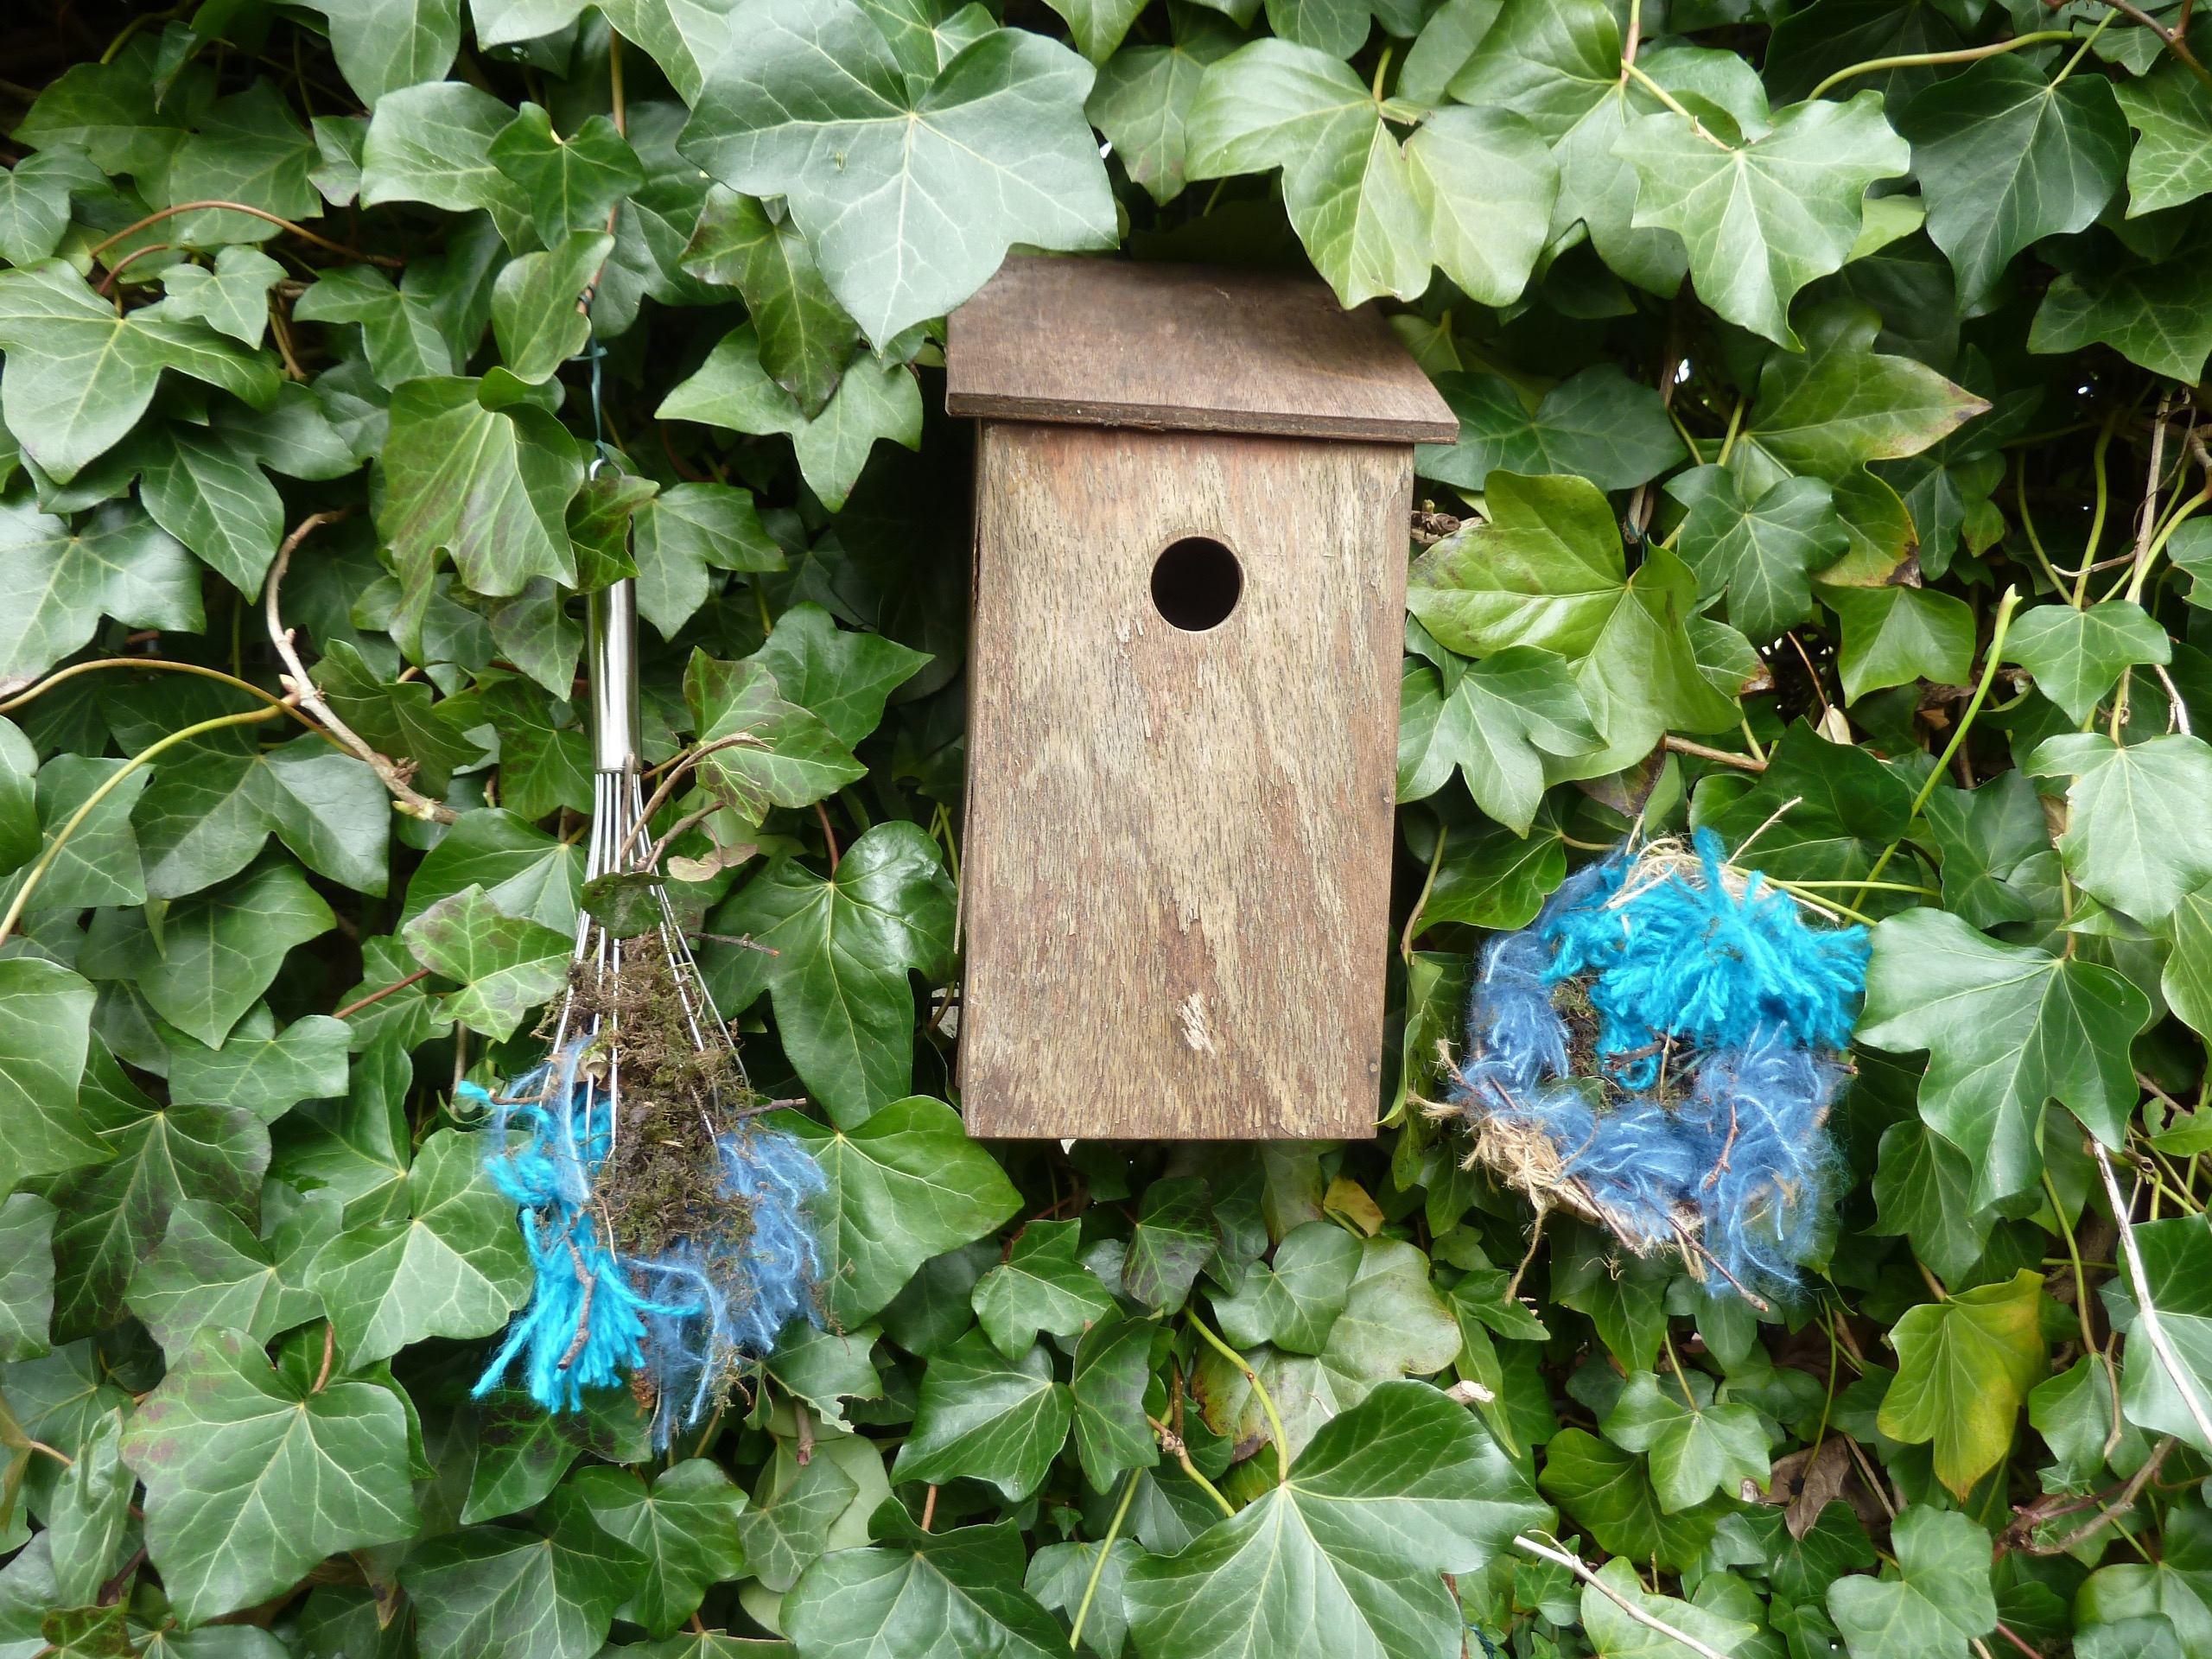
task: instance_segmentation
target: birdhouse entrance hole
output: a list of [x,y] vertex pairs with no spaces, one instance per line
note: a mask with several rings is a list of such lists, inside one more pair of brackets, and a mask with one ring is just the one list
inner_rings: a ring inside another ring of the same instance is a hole
[[1163,550],[1152,569],[1151,588],[1154,603],[1160,616],[1177,630],[1200,633],[1217,627],[1232,613],[1242,594],[1242,569],[1234,554],[1223,543],[1207,537],[1185,537],[1173,543]]

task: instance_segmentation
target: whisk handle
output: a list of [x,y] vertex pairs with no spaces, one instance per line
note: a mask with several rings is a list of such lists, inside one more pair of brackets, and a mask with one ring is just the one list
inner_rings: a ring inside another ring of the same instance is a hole
[[634,772],[638,764],[639,704],[637,617],[634,580],[623,578],[588,595],[589,678],[595,771],[602,773]]

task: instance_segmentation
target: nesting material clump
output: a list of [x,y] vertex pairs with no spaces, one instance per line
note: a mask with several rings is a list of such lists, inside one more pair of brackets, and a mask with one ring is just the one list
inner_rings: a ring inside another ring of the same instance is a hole
[[1452,1097],[1435,1112],[1464,1119],[1475,1138],[1467,1162],[1487,1164],[1543,1209],[1556,1205],[1603,1225],[1640,1255],[1680,1248],[1700,1274],[1710,1267],[1749,1298],[1789,1287],[1814,1246],[1839,1162],[1823,1126],[1848,1068],[1842,1058],[1864,991],[1866,929],[1809,925],[1791,896],[1726,863],[1718,838],[1700,830],[1692,848],[1662,841],[1632,855],[1624,849],[1571,876],[1528,928],[1497,936],[1485,945]]
[[537,1275],[532,1301],[512,1322],[477,1387],[480,1395],[500,1385],[518,1364],[531,1395],[550,1410],[576,1409],[585,1392],[627,1381],[652,1413],[657,1446],[726,1399],[747,1357],[769,1353],[785,1324],[801,1313],[819,1320],[814,1289],[820,1267],[804,1205],[825,1185],[819,1167],[796,1138],[752,1121],[759,1104],[728,1041],[701,1040],[696,1009],[681,995],[669,957],[656,949],[630,949],[615,972],[587,957],[572,968],[569,994],[550,1032],[556,1044],[547,1062],[498,1096],[466,1084],[460,1091],[490,1114],[492,1178],[517,1205]]

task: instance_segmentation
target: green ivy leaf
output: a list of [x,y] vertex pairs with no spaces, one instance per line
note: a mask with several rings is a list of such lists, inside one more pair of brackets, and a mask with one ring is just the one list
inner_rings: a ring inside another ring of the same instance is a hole
[[386,1035],[370,1044],[355,1062],[348,1093],[343,1101],[310,1102],[297,1108],[280,1123],[273,1166],[278,1178],[309,1193],[326,1192],[343,1206],[354,1223],[406,1219],[410,1192],[406,1179],[413,1146],[404,1101],[413,1079],[411,1065],[396,1035]]
[[86,1064],[94,997],[91,985],[70,970],[37,957],[20,957],[0,962],[0,1128],[10,1150],[10,1166],[16,1179],[63,1173],[113,1155],[79,1109],[78,1085]]
[[684,483],[659,493],[636,513],[632,552],[638,568],[638,610],[669,639],[707,599],[709,587],[708,568],[756,573],[785,569],[785,555],[764,529],[750,492],[717,484]]
[[1785,477],[1753,499],[1746,499],[1735,475],[1725,467],[1700,466],[1668,480],[1667,493],[1688,508],[1678,546],[1698,578],[1700,601],[1726,597],[1729,620],[1753,641],[1768,642],[1814,615],[1811,576],[1835,562],[1850,545],[1850,536],[1834,512],[1833,491],[1823,480],[1806,477]]
[[33,265],[54,254],[71,219],[73,192],[98,193],[106,186],[106,175],[79,146],[62,142],[49,142],[0,175],[0,257],[16,266]]
[[57,1211],[44,1198],[28,1192],[16,1192],[0,1203],[0,1363],[11,1363],[43,1356],[50,1351],[49,1333],[54,1302],[54,1265],[51,1243]]
[[[151,775],[143,769],[116,779],[127,763],[119,760],[95,760],[75,754],[58,754],[40,770],[35,788],[41,851],[51,848],[53,855],[37,887],[25,897],[26,914],[144,902],[146,895],[140,843],[131,819],[148,787]],[[112,782],[115,785],[64,842],[60,834],[97,791]],[[30,869],[22,868],[0,888],[11,902],[29,880]]]
[[1601,1425],[1607,1438],[1624,1450],[1649,1454],[1649,1475],[1662,1509],[1670,1514],[1693,1508],[1717,1491],[1732,1497],[1745,1479],[1764,1487],[1770,1476],[1766,1435],[1756,1410],[1740,1403],[1714,1404],[1713,1382],[1700,1373],[1676,1371],[1663,1382],[1649,1370],[1630,1375],[1619,1398]]
[[1115,1313],[1115,1302],[1104,1285],[1077,1257],[1081,1223],[1033,1221],[1013,1241],[1007,1260],[978,1280],[971,1298],[983,1331],[1007,1361],[1018,1361],[1031,1351],[1041,1329],[1064,1339],[1077,1337],[1089,1325]]
[[2044,1101],[2056,1096],[2107,1144],[2116,1143],[2137,1097],[2128,1040],[2149,1020],[2150,1007],[2141,993],[2111,969],[2030,948],[2001,946],[1946,912],[1923,909],[1888,918],[1876,929],[1859,1040],[1900,1053],[1927,1047],[1932,1055],[1920,1089],[1921,1115],[1974,1160],[1976,1208],[2033,1184],[2041,1166],[2037,1132]]
[[[2212,1395],[2212,1283],[2203,1277],[2212,1262],[2204,1230],[2183,1219],[2178,1227],[2171,1220],[2136,1224],[2134,1231],[2151,1295],[2167,1339],[2187,1372],[2200,1405]],[[2201,1449],[2205,1443],[2178,1386],[2150,1343],[2131,1339],[2126,1349],[2120,1402],[2129,1421],[2155,1433],[2174,1435]],[[2139,1300],[2132,1268],[2125,1283],[2131,1302]]]
[[582,882],[583,861],[575,849],[538,830],[518,815],[499,809],[480,809],[462,814],[419,864],[410,880],[399,921],[402,929],[435,903],[472,887],[482,887],[486,899],[499,912],[563,934],[574,933]]
[[1866,693],[1925,678],[1938,683],[1956,684],[1969,679],[1976,645],[1973,609],[1960,599],[1929,588],[1899,586],[1863,588],[1822,586],[1820,599],[1839,616],[1844,635],[1839,665],[1847,701],[1855,702]]
[[1679,1641],[1662,1636],[1622,1609],[1622,1601],[1721,1651],[1740,1654],[1752,1652],[1751,1643],[1759,1632],[1756,1623],[1713,1612],[1700,1605],[1647,1592],[1629,1561],[1617,1558],[1600,1568],[1597,1577],[1613,1592],[1609,1595],[1594,1585],[1585,1586],[1580,1601],[1582,1623],[1598,1659],[1679,1659],[1690,1650]]
[[[1016,241],[1046,249],[1110,246],[1116,237],[1110,193],[1081,105],[1093,82],[1090,67],[1058,44],[1023,30],[992,29],[916,86],[870,16],[850,0],[765,0],[708,76],[678,147],[729,188],[757,196],[783,195],[833,292],[880,350],[911,325],[945,312],[978,288]],[[819,63],[836,67],[814,84],[813,102],[803,116],[787,105],[781,88]]]
[[1078,1460],[1093,1489],[1103,1492],[1122,1471],[1151,1468],[1160,1463],[1160,1451],[1146,1419],[1142,1399],[1150,1377],[1149,1359],[1153,1337],[1159,1327],[1151,1321],[1111,1315],[1087,1327],[1077,1345],[1070,1385],[1074,1402],[1073,1432]]
[[419,1523],[410,1484],[406,1410],[392,1389],[340,1375],[318,1390],[288,1369],[272,1368],[255,1340],[237,1331],[204,1328],[161,1383],[140,1405],[123,1443],[124,1458],[146,1484],[146,1535],[149,1553],[180,1618],[194,1624],[255,1604],[296,1584],[308,1569],[334,1552],[406,1539]]
[[2024,860],[2050,849],[2050,836],[2036,790],[2026,774],[2016,770],[2005,772],[1967,792],[1939,786],[1923,808],[1942,862],[1943,906],[1979,929],[2032,918],[2033,906],[2007,881]]
[[[1789,802],[1796,801],[1757,841],[1758,867],[1783,880],[1833,880],[1866,877],[1887,845],[1904,837],[1911,825],[1912,785],[1860,747],[1828,742],[1802,721],[1789,728],[1770,752],[1768,767],[1755,786],[1709,819],[1710,826],[1726,841],[1741,845]],[[1847,892],[1836,896],[1855,903]]]
[[2036,678],[2037,689],[2062,709],[2076,726],[2082,724],[2113,687],[2123,669],[2138,664],[2170,663],[2172,652],[2164,630],[2133,601],[2112,598],[2082,611],[2063,603],[2034,607],[2015,619],[2006,636],[2005,660],[2024,665]]
[[1870,183],[1906,172],[1912,153],[1883,118],[1881,96],[1862,91],[1846,103],[1818,101],[1792,105],[1777,113],[1770,133],[1734,144],[1672,111],[1643,118],[1630,124],[1613,148],[1634,164],[1642,187],[1633,224],[1638,228],[1663,227],[1680,234],[1688,251],[1691,278],[1700,297],[1726,319],[1795,351],[1802,345],[1787,318],[1790,302],[1805,283],[1842,267],[1862,231],[1861,200]]
[[917,449],[921,439],[921,397],[912,374],[900,365],[886,364],[864,352],[855,355],[819,415],[809,419],[797,397],[768,375],[753,324],[747,322],[725,336],[696,373],[674,388],[656,410],[656,418],[691,420],[747,433],[790,435],[807,484],[833,512],[843,507],[874,443],[880,437]]
[[590,286],[613,245],[613,237],[588,230],[571,232],[548,251],[528,254],[512,261],[500,270],[493,297],[492,322],[505,367],[518,379],[535,385],[550,380],[562,365],[582,352],[591,334],[591,322],[578,303],[578,297]]
[[779,1485],[771,1485],[777,1470],[766,1473],[757,1501],[736,1518],[747,1564],[767,1589],[779,1595],[789,1591],[808,1567],[823,1555],[831,1526],[852,1503],[859,1490],[852,1478],[830,1456],[817,1455],[803,1466],[793,1463],[787,1477]]
[[880,1311],[924,1260],[990,1233],[1020,1208],[1020,1198],[994,1160],[967,1140],[956,1113],[939,1102],[916,1096],[882,1106],[850,1128],[832,1128],[787,1111],[766,1120],[805,1141],[830,1184],[813,1208],[823,1228],[827,1310],[834,1319],[853,1327]]
[[416,201],[454,212],[488,209],[505,231],[527,222],[530,200],[521,188],[499,170],[490,156],[490,144],[515,117],[505,102],[463,81],[435,80],[379,94],[364,139],[359,185],[360,205],[365,207],[392,201]]
[[294,863],[274,856],[222,887],[168,905],[157,944],[145,913],[128,909],[97,912],[79,964],[89,976],[133,982],[156,1013],[210,1047],[219,1047],[240,1017],[263,996],[292,948],[320,936],[335,925],[334,914]]
[[1044,1349],[1033,1345],[1015,1360],[1005,1359],[982,1332],[976,1330],[930,1359],[923,1377],[912,1432],[899,1448],[892,1478],[941,1484],[963,1476],[995,1484],[1010,1503],[1020,1501],[1036,1491],[1066,1439],[1072,1421],[1073,1402],[1067,1386],[1057,1382]]
[[555,133],[550,115],[539,105],[525,101],[486,150],[491,162],[524,192],[537,234],[550,245],[562,232],[602,232],[615,205],[645,185],[645,174],[634,151],[607,116],[590,115],[567,138]]
[[2046,1351],[2039,1324],[2040,1274],[2024,1268],[2010,1281],[1961,1292],[1944,1301],[1912,1307],[1893,1326],[1891,1339],[1899,1356],[1898,1371],[1879,1409],[1880,1431],[1907,1444],[1933,1440],[1935,1473],[1961,1500],[1979,1478],[2003,1459],[2012,1442],[2015,1420],[2031,1388],[2047,1376]]
[[761,662],[720,663],[696,651],[685,673],[685,695],[702,744],[746,734],[753,741],[722,748],[703,758],[700,782],[748,822],[758,822],[771,805],[808,805],[865,775],[865,770],[817,714],[785,700],[772,668]]
[[[2107,1464],[2106,1450],[2115,1421],[2113,1382],[2101,1357],[2086,1356],[2067,1371],[2040,1382],[2029,1395],[2029,1420],[2048,1445],[2069,1486],[2086,1488],[2095,1483]],[[2152,1448],[2139,1427],[2123,1421],[2120,1437],[2113,1449],[2113,1460],[2124,1465],[2139,1467]]]
[[1711,1499],[1695,1508],[1669,1515],[1661,1505],[1644,1457],[1618,1449],[1579,1428],[1567,1428],[1550,1440],[1539,1484],[1609,1553],[1679,1568],[1695,1560],[1710,1541],[1728,1504],[1726,1499]]
[[65,1472],[48,1503],[47,1535],[55,1583],[55,1599],[60,1606],[92,1605],[120,1563],[130,1525],[136,1479],[119,1455],[125,1416],[120,1408],[103,1414],[75,1453],[75,1462]]
[[1189,119],[1205,69],[1243,43],[1243,37],[1225,19],[1193,5],[1170,9],[1172,46],[1125,45],[1098,67],[1096,84],[1086,105],[1086,118],[1109,139],[1131,179],[1163,205],[1180,194],[1185,184]]
[[1458,531],[1414,561],[1408,606],[1440,644],[1478,658],[1513,645],[1536,646],[1567,657],[1606,750],[1580,763],[1598,773],[1644,754],[1667,729],[1716,730],[1736,723],[1735,702],[1715,690],[1700,672],[1685,624],[1695,609],[1695,580],[1675,556],[1655,548],[1634,575],[1628,575],[1618,530],[1605,497],[1584,479],[1555,476],[1533,479],[1497,471],[1487,480],[1488,523]]
[[334,1206],[309,1206],[284,1224],[272,1242],[263,1242],[231,1210],[200,1198],[188,1198],[174,1205],[161,1243],[139,1263],[130,1281],[124,1301],[172,1359],[181,1358],[203,1326],[221,1326],[242,1332],[260,1344],[323,1315],[322,1301],[302,1282],[315,1228],[335,1221]]
[[1181,1308],[1198,1275],[1218,1249],[1219,1238],[1206,1183],[1197,1177],[1173,1177],[1154,1181],[1146,1188],[1122,1264],[1120,1289],[1141,1302],[1170,1313]]
[[392,396],[391,434],[383,457],[388,486],[377,518],[410,598],[424,597],[438,552],[449,550],[462,582],[475,593],[499,597],[517,594],[537,575],[574,587],[577,574],[564,518],[568,502],[582,483],[584,467],[575,442],[555,418],[527,403],[488,410],[478,400],[479,381],[449,377],[406,381]]
[[483,1167],[480,1135],[442,1128],[425,1141],[407,1179],[408,1218],[351,1227],[321,1248],[307,1273],[307,1286],[324,1301],[346,1368],[355,1370],[429,1336],[474,1337],[493,1334],[529,1299],[532,1271],[512,1201],[493,1185]]
[[2163,56],[2158,65],[2139,79],[2112,84],[2112,91],[2126,121],[2140,135],[2126,162],[2131,218],[2185,204],[2212,190],[2212,94],[2181,60]]
[[1007,1659],[1058,1659],[1066,1650],[1065,1634],[1022,1587],[1025,1557],[1020,1535],[1011,1522],[930,1534],[921,1532],[893,1500],[886,1500],[870,1522],[875,1546],[825,1554],[797,1582],[782,1604],[784,1626],[804,1652],[827,1659],[864,1659],[874,1654],[989,1654]]
[[251,247],[225,246],[218,252],[213,269],[187,264],[168,267],[162,274],[167,308],[173,315],[199,319],[251,349],[260,346],[268,320],[268,289],[285,275],[282,264]]
[[2202,377],[2208,354],[2212,353],[2212,265],[2207,263],[2201,238],[2171,258],[2145,266],[2129,260],[2116,269],[2091,267],[2080,275],[2061,274],[2047,291],[2028,333],[2028,349],[2037,353],[2069,353],[2096,344],[2107,345],[2148,372],[2191,383]]
[[709,190],[693,237],[681,256],[682,270],[704,282],[737,286],[759,338],[759,361],[772,380],[791,394],[803,417],[815,419],[834,391],[861,334],[829,287],[804,236],[786,215],[772,217],[763,202],[716,185]]
[[1026,1589],[1043,1605],[1072,1620],[1079,1609],[1089,1607],[1084,1630],[1093,1652],[1119,1657],[1126,1643],[1127,1618],[1124,1593],[1128,1573],[1145,1554],[1134,1541],[1125,1536],[1115,1538],[1101,1566],[1096,1541],[1077,1541],[1046,1545],[1031,1556],[1024,1581]]
[[2127,125],[2110,81],[2097,74],[2072,74],[2048,83],[2042,71],[2011,54],[1986,59],[1921,92],[1900,114],[1898,130],[1912,146],[1912,164],[1928,207],[1927,233],[1951,259],[1959,278],[1958,303],[1963,311],[1975,307],[1991,291],[2016,253],[2044,237],[2082,231],[2090,225],[2120,187],[2128,148]]
[[601,1529],[582,1492],[572,1484],[557,1491],[538,1516],[542,1531],[479,1527],[444,1535],[411,1549],[400,1570],[401,1581],[416,1608],[418,1643],[426,1659],[582,1659],[599,1652],[617,1609],[632,1594],[645,1571],[645,1557]]
[[1981,1256],[1987,1244],[1994,1212],[1974,1200],[1974,1166],[1965,1153],[1931,1127],[1916,1120],[1893,1124],[1883,1132],[1878,1148],[1879,1164],[1871,1188],[1877,1205],[1877,1224],[1868,1231],[1882,1236],[1910,1235],[1915,1255],[1939,1275],[1951,1279],[1966,1273]]
[[[221,99],[198,119],[197,130],[178,148],[167,174],[168,194],[174,203],[209,200],[235,201],[289,219],[319,216],[324,202],[308,176],[321,157],[316,143],[275,82],[257,78],[245,91]],[[280,227],[257,215],[219,210],[200,210],[179,215],[167,226],[168,235],[179,244],[205,247],[219,244],[261,242],[276,235]]]
[[1144,1653],[1227,1659],[1318,1659],[1354,1651],[1444,1653],[1463,1629],[1458,1605],[1436,1574],[1478,1570],[1522,1528],[1544,1524],[1545,1506],[1469,1413],[1425,1384],[1401,1382],[1379,1387],[1360,1405],[1323,1427],[1292,1466],[1289,1480],[1207,1531],[1178,1555],[1147,1557],[1128,1572],[1124,1592],[1132,1635]]
[[2169,734],[2124,747],[2101,734],[2076,732],[2046,739],[2030,757],[2026,770],[2035,775],[2069,775],[2069,825],[2057,843],[2069,874],[2085,891],[2148,925],[2169,916],[2185,894],[2212,879],[2212,830],[2200,808],[2212,789],[2212,748],[2193,735]]
[[454,60],[461,38],[460,0],[398,0],[395,4],[380,0],[324,0],[317,7],[329,20],[332,44],[346,81],[372,110],[388,92],[441,80]]
[[1431,264],[1439,264],[1471,295],[1502,303],[1518,293],[1541,248],[1556,191],[1556,171],[1535,129],[1510,111],[1443,111],[1401,148],[1384,124],[1382,105],[1345,63],[1307,46],[1265,38],[1239,49],[1206,68],[1185,124],[1186,172],[1193,179],[1282,168],[1286,207],[1311,259],[1347,307],[1382,294],[1413,299],[1427,287]]
[[1965,1659],[1969,1643],[1995,1629],[1999,1615],[1990,1586],[1990,1548],[1986,1533],[1967,1516],[1915,1504],[1899,1517],[1891,1535],[1899,1567],[1897,1579],[1879,1580],[1864,1576],[1840,1577],[1828,1587],[1827,1604],[1854,1659]]
[[1643,483],[1681,461],[1684,453],[1656,391],[1633,383],[1611,363],[1587,367],[1547,391],[1533,413],[1511,384],[1497,375],[1446,372],[1435,383],[1460,423],[1460,435],[1452,446],[1418,445],[1415,460],[1421,474],[1470,491],[1482,490],[1492,469],[1529,474],[1578,474],[1603,490],[1628,489]]
[[359,324],[371,372],[378,385],[390,390],[413,378],[449,375],[456,365],[434,297],[411,272],[397,289],[382,272],[365,264],[325,270],[294,302],[293,315],[299,321]]
[[855,747],[878,728],[889,696],[931,660],[930,656],[876,634],[841,630],[827,610],[811,602],[801,602],[783,612],[767,641],[750,659],[768,666],[785,697],[816,714],[841,743]]
[[739,1528],[747,1497],[717,1464],[696,1457],[673,1465],[653,1478],[649,1488],[635,1471],[607,1468],[588,1469],[570,1483],[601,1527],[642,1554],[646,1565],[630,1605],[650,1635],[664,1637],[692,1616],[709,1586],[741,1576],[747,1565]]
[[1236,1347],[1267,1343],[1295,1353],[1320,1354],[1327,1345],[1330,1334],[1343,1312],[1363,1255],[1361,1241],[1332,1222],[1307,1222],[1285,1236],[1276,1247],[1272,1266],[1255,1265],[1236,1297],[1215,1299],[1214,1306],[1224,1336]]
[[572,940],[534,922],[503,914],[480,887],[474,885],[439,900],[403,927],[402,935],[419,963],[461,985],[443,1004],[450,1018],[503,1042],[513,1034],[529,1012],[555,996],[567,983]]
[[149,405],[164,368],[216,386],[261,408],[275,400],[278,380],[269,363],[195,320],[170,314],[164,302],[120,315],[62,261],[48,261],[28,269],[0,272],[0,351],[5,351],[5,372],[0,372],[0,411],[25,451],[56,483],[66,483],[128,433]]
[[198,569],[186,550],[137,508],[119,502],[105,505],[72,531],[67,520],[39,512],[30,501],[0,502],[0,673],[12,682],[29,682],[90,641],[103,613],[130,626],[196,631],[203,626]]
[[953,896],[935,846],[918,825],[895,820],[876,825],[846,849],[834,874],[822,877],[790,857],[779,858],[714,913],[713,931],[747,937],[779,954],[723,945],[706,965],[718,1005],[732,1014],[749,1004],[764,987],[771,992],[785,1052],[840,1127],[853,1128],[880,1105],[904,1094],[912,1080],[913,1003],[908,972],[934,972],[950,954]]
[[341,1096],[347,1090],[347,1056],[351,1034],[345,1023],[325,1015],[307,1015],[272,1036],[252,1036],[240,1027],[220,1050],[213,1050],[181,1033],[163,1033],[169,1052],[169,1096],[176,1105],[228,1106],[271,1124],[302,1099]]

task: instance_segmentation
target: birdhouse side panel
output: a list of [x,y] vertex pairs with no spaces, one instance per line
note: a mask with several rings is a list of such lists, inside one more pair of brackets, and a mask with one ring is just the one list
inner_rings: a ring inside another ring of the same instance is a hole
[[[966,950],[960,1067],[963,1107],[972,1134],[1092,1138],[1339,1138],[1372,1135],[1380,1068],[1411,449],[1401,446],[992,423],[981,434],[963,902]],[[1226,619],[1200,632],[1172,626],[1154,594],[1162,552],[1195,537],[1215,540],[1234,555],[1240,584]]]

